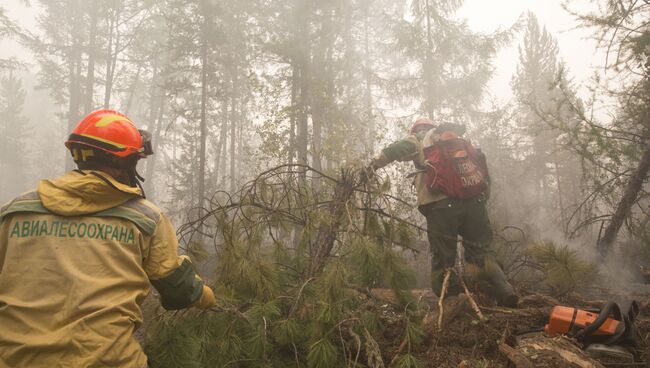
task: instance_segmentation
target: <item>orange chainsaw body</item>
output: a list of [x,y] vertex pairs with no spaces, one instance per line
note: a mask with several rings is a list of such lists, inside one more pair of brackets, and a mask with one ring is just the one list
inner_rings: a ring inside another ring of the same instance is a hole
[[[545,325],[544,332],[551,336],[562,334],[575,334],[577,331],[586,327],[593,323],[598,318],[598,313],[578,309],[569,307],[557,306],[552,309],[549,320],[549,323]],[[612,318],[607,318],[601,326],[592,335],[614,335],[619,325],[620,321]]]

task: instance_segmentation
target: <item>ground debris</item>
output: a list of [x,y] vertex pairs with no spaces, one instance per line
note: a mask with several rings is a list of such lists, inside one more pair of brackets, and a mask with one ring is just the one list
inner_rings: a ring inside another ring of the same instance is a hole
[[542,334],[520,340],[516,350],[533,362],[534,367],[562,368],[567,367],[592,368],[606,368],[602,364],[586,355],[586,353],[571,340],[562,336],[550,338]]
[[[547,322],[550,311],[555,305],[570,305],[578,307],[601,306],[604,300],[591,300],[576,295],[560,300],[544,294],[532,294],[521,296],[519,305],[517,309],[495,306],[484,299],[478,299],[481,309],[487,320],[480,322],[464,294],[445,298],[445,310],[443,329],[438,331],[436,322],[438,317],[438,297],[428,289],[415,289],[410,292],[417,302],[428,309],[421,323],[427,335],[424,346],[412,348],[414,353],[426,367],[513,367],[517,368],[536,367],[548,368],[561,367],[594,368],[624,366],[644,366],[642,362],[650,355],[650,320],[642,313],[635,323],[639,333],[638,346],[635,351],[636,363],[631,364],[602,362],[588,356],[573,339],[565,337],[549,337],[541,333],[526,333],[544,326]],[[368,301],[394,331],[386,331],[385,339],[378,341],[385,361],[391,361],[401,342],[401,319],[402,309],[394,293],[387,289],[372,289],[367,292]],[[638,300],[641,305],[646,305],[647,300]]]

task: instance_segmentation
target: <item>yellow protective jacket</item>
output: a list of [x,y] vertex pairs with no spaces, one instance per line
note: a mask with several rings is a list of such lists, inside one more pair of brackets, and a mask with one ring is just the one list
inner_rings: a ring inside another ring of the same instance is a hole
[[53,180],[44,180],[39,183],[38,190],[21,195],[0,209],[0,368],[39,367],[105,367],[144,368],[147,364],[146,355],[132,335],[142,322],[141,303],[153,284],[160,293],[163,306],[168,309],[180,309],[200,302],[205,293],[203,282],[193,271],[189,262],[177,254],[178,244],[173,227],[167,217],[154,205],[142,197],[139,189],[121,184],[102,171],[75,171]]

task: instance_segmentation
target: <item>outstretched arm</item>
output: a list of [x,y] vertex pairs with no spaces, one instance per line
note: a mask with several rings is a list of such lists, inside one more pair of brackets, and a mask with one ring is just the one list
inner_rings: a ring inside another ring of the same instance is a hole
[[383,149],[379,155],[373,159],[370,165],[374,169],[379,169],[395,161],[407,161],[412,160],[417,157],[419,148],[417,139],[414,135],[409,137],[392,143]]
[[163,214],[155,232],[151,239],[149,254],[144,263],[144,268],[153,286],[159,292],[162,306],[168,310],[173,310],[187,308],[193,306],[201,308],[209,308],[216,303],[215,297],[211,288],[205,285],[202,279],[196,274],[188,257],[178,255],[178,242],[172,224],[166,216]]

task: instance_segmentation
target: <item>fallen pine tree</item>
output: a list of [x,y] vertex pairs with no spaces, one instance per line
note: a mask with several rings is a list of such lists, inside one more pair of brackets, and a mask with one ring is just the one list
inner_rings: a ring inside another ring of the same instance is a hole
[[[495,308],[478,290],[468,274],[469,294],[440,300],[428,290],[412,290],[415,276],[404,260],[403,253],[413,251],[410,246],[419,227],[400,216],[409,210],[408,205],[382,192],[382,184],[367,185],[354,169],[343,170],[337,179],[304,166],[288,165],[267,171],[248,184],[236,195],[216,194],[202,218],[179,228],[179,236],[188,254],[206,270],[213,270],[213,284],[219,298],[218,307],[205,311],[164,312],[152,304],[148,310],[145,346],[152,367],[475,367],[526,366],[524,362],[544,367],[582,366],[570,362],[581,352],[554,346],[554,342],[541,336],[536,344],[520,345],[513,342],[518,331],[539,327],[546,322],[550,308],[560,302],[550,297],[535,295],[523,298],[520,309]],[[320,184],[317,192],[307,184],[309,175],[318,175]],[[639,361],[647,361],[644,339],[637,355]],[[566,349],[571,353],[544,354],[544,351]],[[650,336],[644,320],[640,320],[641,333]],[[542,261],[554,253],[545,248]]]

